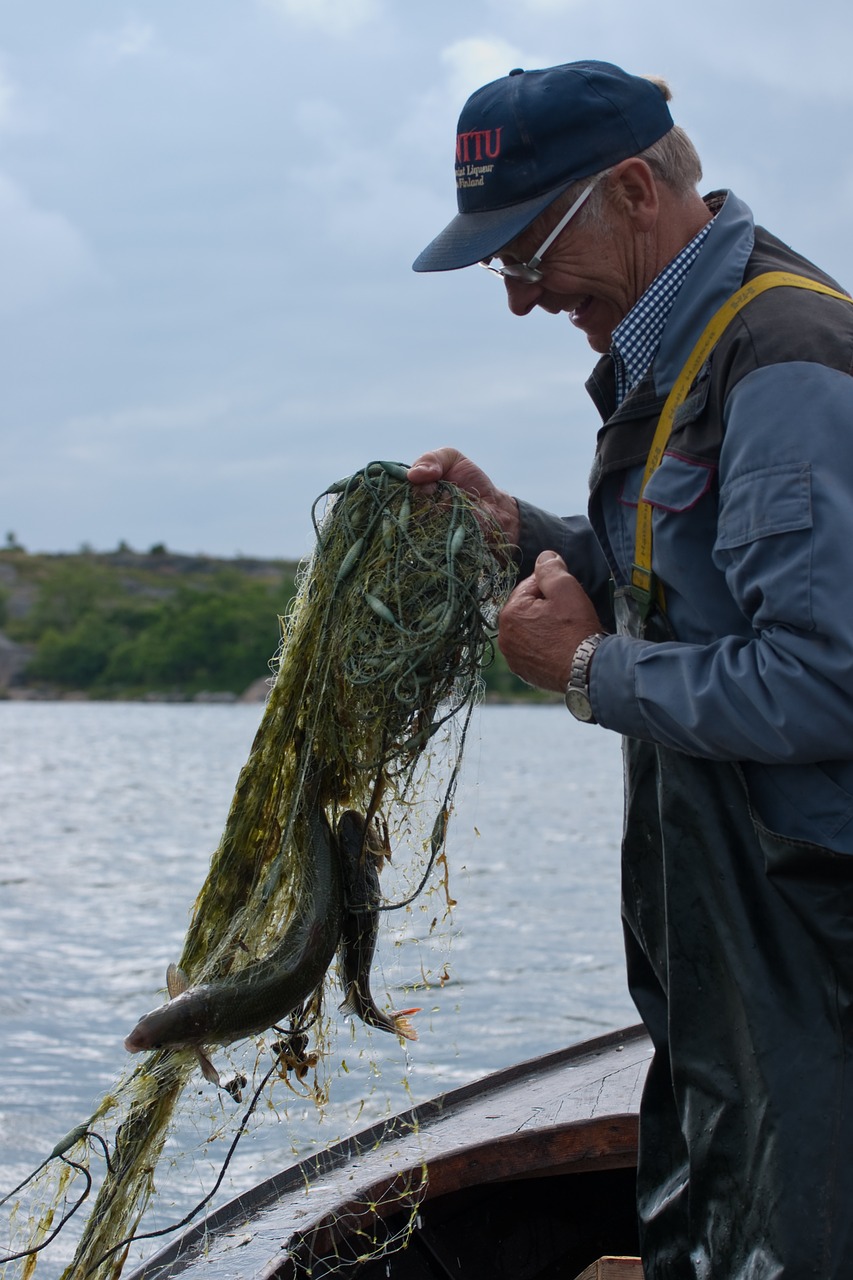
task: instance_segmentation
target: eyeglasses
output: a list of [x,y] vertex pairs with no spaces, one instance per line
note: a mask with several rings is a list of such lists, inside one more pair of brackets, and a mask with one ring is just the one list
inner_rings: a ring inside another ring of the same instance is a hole
[[540,283],[544,275],[539,265],[545,253],[586,201],[602,175],[600,175],[589,183],[552,230],[540,247],[526,263],[511,263],[497,267],[486,261],[481,261],[478,265],[502,277],[530,284]]

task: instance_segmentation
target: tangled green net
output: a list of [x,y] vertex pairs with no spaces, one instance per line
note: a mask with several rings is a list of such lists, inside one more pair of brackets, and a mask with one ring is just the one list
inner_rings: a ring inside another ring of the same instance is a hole
[[[409,486],[402,463],[376,462],[328,489],[314,504],[315,550],[300,572],[296,597],[283,623],[272,688],[248,759],[239,776],[224,831],[195,904],[179,965],[192,985],[226,982],[263,960],[311,887],[311,818],[321,809],[332,831],[341,812],[350,808],[383,826],[395,848],[415,839],[413,896],[420,890],[433,860],[443,849],[470,711],[478,695],[497,614],[513,583],[512,557],[497,528],[484,528],[484,515],[461,490],[442,482],[429,496]],[[118,1276],[131,1238],[145,1238],[140,1222],[154,1190],[154,1174],[178,1101],[198,1065],[192,1050],[154,1050],[127,1073],[89,1119],[58,1146],[55,1200],[69,1201],[69,1168],[88,1180],[92,1155],[107,1151],[106,1171],[65,1278]],[[313,1028],[319,1039],[323,993],[335,976],[330,973],[290,1031]],[[61,1214],[56,1201],[38,1216],[27,1249],[38,1250]],[[444,778],[436,796],[431,753],[442,737]],[[24,1250],[26,1276],[31,1273],[38,1253]],[[287,1070],[274,1060],[270,1072]]]
[[[249,759],[241,775],[223,839],[198,903],[184,956],[192,974],[203,954],[209,957],[221,922],[220,895],[229,894],[228,919],[242,900],[251,919],[268,913],[260,909],[277,877],[292,876],[291,894],[297,893],[305,860],[293,846],[294,833],[315,795],[332,822],[340,809],[351,806],[371,817],[394,799],[410,809],[421,802],[416,773],[431,739],[463,708],[469,711],[481,686],[481,669],[489,651],[497,614],[512,582],[511,560],[497,528],[485,533],[469,497],[445,482],[428,498],[412,490],[401,464],[375,461],[351,477],[331,486],[314,504],[316,545],[286,619],[274,686]],[[443,834],[451,793],[436,818],[435,837]]]

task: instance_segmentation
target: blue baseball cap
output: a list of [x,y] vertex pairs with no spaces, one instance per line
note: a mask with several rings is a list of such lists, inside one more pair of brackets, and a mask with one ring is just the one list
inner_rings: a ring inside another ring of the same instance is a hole
[[450,270],[468,266],[491,256],[521,233],[548,205],[577,180],[599,172],[648,148],[674,126],[663,91],[651,80],[627,73],[615,65],[598,61],[581,61],[540,70],[516,70],[478,90],[468,99],[460,115],[456,144],[457,215],[413,262],[415,272]]

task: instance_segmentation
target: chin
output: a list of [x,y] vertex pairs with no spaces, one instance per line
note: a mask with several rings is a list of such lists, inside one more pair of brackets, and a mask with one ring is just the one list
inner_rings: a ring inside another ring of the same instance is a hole
[[612,338],[612,334],[605,337],[595,334],[587,334],[587,340],[592,350],[601,355],[606,354],[611,350]]

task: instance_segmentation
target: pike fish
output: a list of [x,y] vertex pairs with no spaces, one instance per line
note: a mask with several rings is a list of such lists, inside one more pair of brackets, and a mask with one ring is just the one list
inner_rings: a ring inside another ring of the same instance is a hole
[[319,808],[308,818],[308,834],[312,858],[310,886],[278,944],[265,956],[223,981],[191,987],[180,969],[171,964],[167,973],[168,1002],[144,1015],[123,1043],[130,1053],[163,1048],[195,1048],[205,1077],[218,1085],[218,1074],[203,1050],[204,1046],[228,1044],[260,1033],[283,1020],[306,1001],[320,985],[335,954],[341,935],[344,912],[343,870],[338,844],[324,812]]
[[354,810],[346,810],[339,819],[337,832],[346,885],[346,908],[341,939],[340,970],[345,989],[345,997],[339,1008],[346,1014],[357,1016],[369,1026],[388,1031],[409,1040],[417,1040],[418,1035],[408,1018],[421,1010],[415,1008],[384,1013],[375,1004],[370,988],[370,972],[377,942],[380,901],[379,872],[388,854],[372,830],[367,829],[365,819]]

